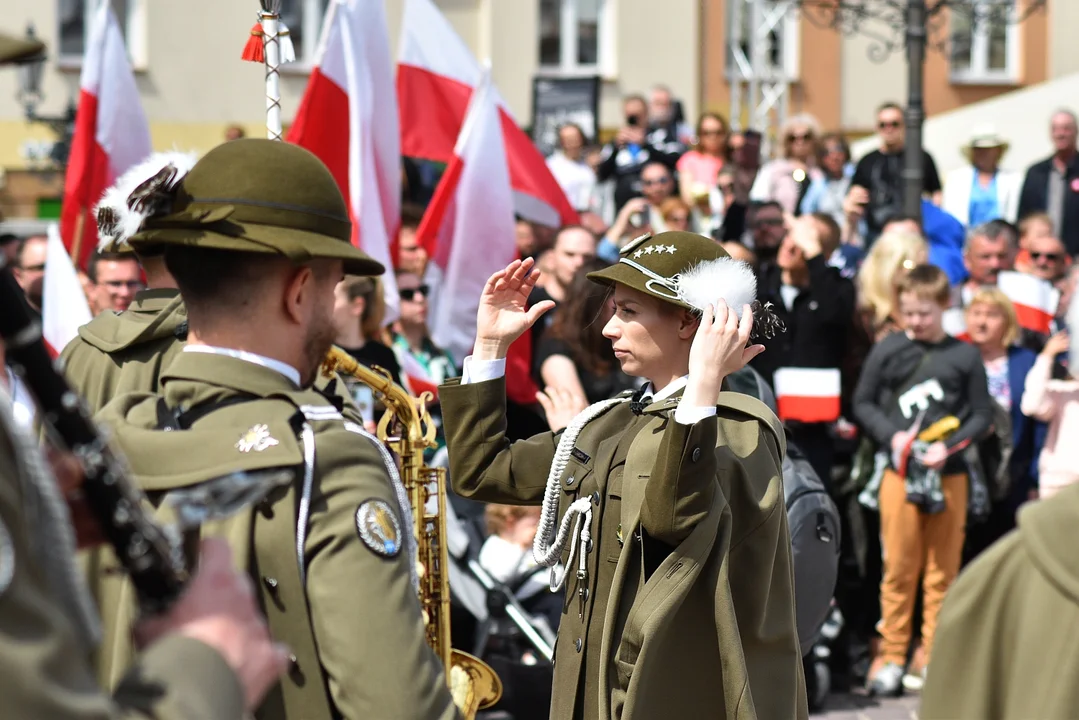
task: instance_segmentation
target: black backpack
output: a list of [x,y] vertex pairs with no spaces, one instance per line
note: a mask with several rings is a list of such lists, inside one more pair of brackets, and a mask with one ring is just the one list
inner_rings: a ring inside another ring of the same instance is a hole
[[[795,580],[796,614],[798,633],[803,655],[809,652],[820,636],[821,629],[829,615],[838,571],[841,535],[839,512],[822,482],[800,449],[791,442],[788,433],[786,454],[782,464],[785,502],[792,545]],[[776,412],[774,393],[758,372],[748,366],[728,377],[729,388],[758,398]]]

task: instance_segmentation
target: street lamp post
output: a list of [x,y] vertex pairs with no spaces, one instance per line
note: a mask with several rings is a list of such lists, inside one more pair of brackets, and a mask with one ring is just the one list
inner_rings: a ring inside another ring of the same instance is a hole
[[[38,115],[37,108],[43,99],[43,94],[41,88],[46,60],[46,55],[42,54],[22,64],[17,68],[18,78],[17,100],[24,108],[26,122],[48,125],[57,137],[49,157],[55,165],[62,169],[66,166],[74,132],[76,109],[74,102],[70,99],[63,114],[55,116]],[[33,40],[37,37],[31,24],[27,30],[27,38]]]
[[902,47],[905,51],[908,70],[908,88],[903,178],[904,188],[904,211],[920,221],[924,174],[922,131],[925,114],[923,93],[926,52],[930,48],[945,52],[951,47],[948,39],[934,39],[933,35],[945,28],[946,11],[969,15],[972,28],[980,24],[1018,24],[1045,7],[1048,0],[889,0],[800,0],[802,15],[815,24],[831,28],[848,35],[857,34],[872,39],[868,53],[870,60],[881,63]]

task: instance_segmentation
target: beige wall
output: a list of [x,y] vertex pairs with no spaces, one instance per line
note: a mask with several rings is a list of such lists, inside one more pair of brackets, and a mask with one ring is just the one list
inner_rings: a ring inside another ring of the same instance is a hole
[[1056,78],[1079,71],[1079,44],[1076,40],[1075,32],[1079,25],[1079,3],[1074,0],[1051,0],[1050,5],[1051,20],[1049,24],[1048,53],[1049,78]]
[[[147,10],[147,66],[136,78],[157,149],[179,146],[204,151],[221,140],[225,126],[235,122],[245,125],[251,134],[261,134],[264,117],[262,66],[238,59],[258,8],[254,0],[187,0],[180,2],[144,0]],[[655,0],[609,0],[615,24],[615,74],[602,83],[601,126],[612,127],[620,123],[620,97],[627,92],[644,92],[654,83],[665,81],[684,102],[688,118],[695,118],[699,107],[700,69],[698,31],[700,4],[697,0],[665,0],[662,22],[656,22]],[[538,59],[538,0],[436,0],[437,4],[479,60],[491,57],[493,78],[521,125],[530,123],[532,82]],[[51,139],[48,129],[25,125],[22,108],[15,101],[16,73],[0,72],[0,168],[26,166],[19,152],[25,139]],[[6,0],[3,31],[21,34],[30,21],[50,48],[56,48],[56,3],[50,0]],[[78,69],[61,70],[51,61],[46,69],[40,114],[59,114],[78,91]],[[281,84],[282,102],[286,123],[295,112],[307,81],[306,71],[284,70]],[[385,0],[392,51],[396,54],[404,0]]]
[[874,62],[868,55],[875,42],[862,34],[843,35],[841,42],[841,89],[840,98],[841,108],[840,119],[843,128],[871,129],[875,122],[875,110],[882,102],[893,101],[903,103],[907,93],[907,70],[902,48],[882,62]]

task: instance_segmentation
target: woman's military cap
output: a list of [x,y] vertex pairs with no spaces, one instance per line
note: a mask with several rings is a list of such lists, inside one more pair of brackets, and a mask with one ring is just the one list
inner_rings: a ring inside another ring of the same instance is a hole
[[380,276],[386,268],[351,244],[352,229],[347,206],[333,175],[315,155],[297,145],[265,139],[241,139],[219,145],[192,165],[180,154],[157,154],[129,173],[107,192],[98,207],[97,218],[102,249],[121,249],[125,241],[138,253],[179,245],[254,253],[283,255],[297,264],[317,259],[341,259],[347,275]]

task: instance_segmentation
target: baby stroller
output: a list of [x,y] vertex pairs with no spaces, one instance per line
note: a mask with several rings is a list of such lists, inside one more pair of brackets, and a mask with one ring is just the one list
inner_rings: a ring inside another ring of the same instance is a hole
[[454,506],[463,504],[451,495],[451,502],[447,503],[447,543],[450,560],[451,618],[453,646],[479,657],[491,666],[503,682],[503,697],[496,705],[478,714],[483,720],[545,720],[549,715],[553,677],[553,650],[558,617],[561,611],[561,596],[550,593],[547,583],[548,568],[538,568],[523,561],[509,573],[505,564],[493,563],[490,542],[474,517],[459,517]]

